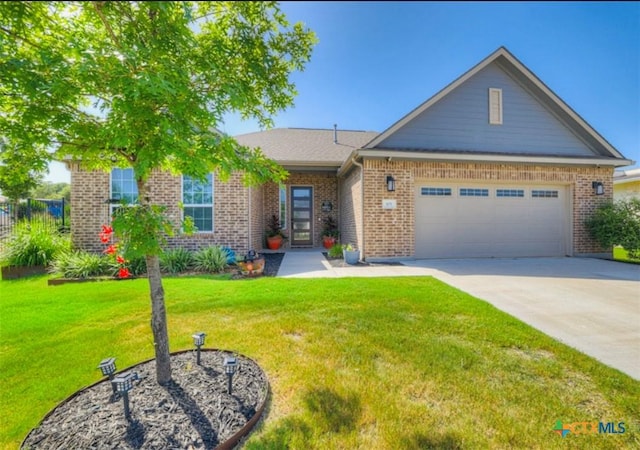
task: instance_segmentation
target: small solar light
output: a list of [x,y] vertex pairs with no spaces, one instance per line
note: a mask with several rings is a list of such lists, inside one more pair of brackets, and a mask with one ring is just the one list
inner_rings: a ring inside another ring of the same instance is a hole
[[[103,359],[100,363],[98,367],[101,371],[103,375],[109,377],[110,382],[113,382],[114,374],[116,371],[115,358],[114,357]],[[116,394],[116,389],[114,384],[112,383],[113,394]]]
[[137,373],[128,373],[126,374],[121,374],[115,377],[112,381],[112,383],[115,387],[116,392],[122,396],[123,400],[125,416],[127,420],[131,419],[129,404],[128,392],[133,389],[133,381],[138,380],[139,378]]
[[232,392],[232,379],[234,375],[238,368],[238,363],[236,357],[230,356],[232,357],[224,357],[224,370],[228,377],[228,393],[231,394]]
[[203,332],[199,332],[191,336],[193,337],[194,344],[197,348],[197,364],[200,365],[200,349],[203,344],[204,346],[205,338],[206,334]]

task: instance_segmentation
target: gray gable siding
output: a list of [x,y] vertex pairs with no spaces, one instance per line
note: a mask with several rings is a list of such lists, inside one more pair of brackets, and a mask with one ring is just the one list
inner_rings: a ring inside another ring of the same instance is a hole
[[[552,155],[567,156],[593,156],[595,152],[591,150],[539,102],[515,81],[494,62],[490,64],[423,112],[379,144],[376,148],[403,149],[421,149]],[[488,106],[488,88],[502,88],[503,112],[503,125],[489,125]]]

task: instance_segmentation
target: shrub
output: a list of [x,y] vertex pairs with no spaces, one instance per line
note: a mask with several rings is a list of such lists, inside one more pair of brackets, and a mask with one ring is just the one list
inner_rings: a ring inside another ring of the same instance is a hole
[[236,260],[236,255],[234,251],[230,248],[225,246],[221,248],[227,253],[227,264],[230,265],[235,264]]
[[194,254],[194,268],[200,271],[217,273],[218,272],[222,272],[228,265],[229,254],[224,248],[216,246],[213,246],[202,249]]
[[111,259],[102,255],[94,254],[82,251],[59,253],[53,261],[51,267],[50,272],[58,274],[66,278],[85,278],[99,276],[114,276],[118,268]]
[[55,225],[45,221],[33,220],[30,222],[22,221],[17,224],[13,230],[6,244],[2,255],[0,258],[2,265],[15,266],[28,266],[49,265],[57,254],[71,249],[71,242],[69,237],[58,232]]
[[193,254],[184,248],[178,248],[165,251],[160,257],[160,267],[163,272],[175,274],[187,271],[191,269],[193,265]]
[[612,248],[618,245],[623,247],[628,253],[631,258],[640,258],[640,200],[635,198],[605,203],[598,208],[592,217],[586,222],[586,226],[592,237],[600,243],[603,247]]
[[129,270],[131,275],[138,276],[146,274],[147,269],[146,266],[146,260],[145,256],[136,256],[136,257],[129,259],[128,258],[126,262],[126,266]]
[[332,258],[342,258],[343,256],[343,250],[342,245],[338,244],[335,244],[330,248],[328,252],[328,256]]

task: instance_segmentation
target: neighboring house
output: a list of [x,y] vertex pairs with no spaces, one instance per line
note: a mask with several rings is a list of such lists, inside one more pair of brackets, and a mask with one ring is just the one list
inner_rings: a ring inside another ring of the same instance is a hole
[[[168,206],[168,213],[176,220],[183,216],[177,204],[184,202],[184,213],[193,216],[200,232],[192,236],[172,239],[171,245],[195,248],[215,244],[227,245],[240,253],[264,247],[265,222],[273,214],[279,215],[289,237],[287,247],[320,247],[323,221],[330,214],[340,223],[341,241],[356,244],[365,259],[408,258],[499,257],[605,255],[609,253],[590,238],[583,224],[601,202],[613,197],[613,168],[632,164],[503,47],[499,49],[382,133],[358,131],[305,129],[276,129],[236,136],[240,144],[261,148],[264,153],[284,166],[291,175],[283,186],[271,183],[249,189],[242,186],[239,174],[223,184],[212,174],[207,183],[196,183],[188,177],[175,177],[158,171],[152,178],[152,201]],[[72,186],[72,232],[75,245],[97,251],[101,249],[97,234],[101,224],[109,221],[110,198],[136,199],[131,170],[114,170],[112,174],[84,172],[78,163],[69,162]]]
[[640,199],[640,168],[636,168],[634,169],[615,171],[613,177],[613,194],[614,200],[634,198]]

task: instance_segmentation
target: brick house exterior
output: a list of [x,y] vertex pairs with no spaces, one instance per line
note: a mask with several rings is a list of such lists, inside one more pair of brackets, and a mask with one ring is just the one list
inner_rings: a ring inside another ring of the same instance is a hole
[[[330,215],[338,221],[342,242],[356,244],[365,259],[473,256],[574,256],[606,255],[610,251],[600,248],[589,236],[583,224],[597,206],[613,197],[613,168],[632,164],[584,121],[503,47],[499,49],[382,133],[328,129],[274,129],[235,137],[242,145],[257,147],[288,170],[290,175],[282,187],[272,183],[246,189],[237,174],[224,184],[213,175],[213,231],[169,239],[169,246],[196,249],[211,245],[227,245],[239,253],[265,248],[265,227],[272,214],[282,219],[288,237],[284,247],[320,247],[324,220]],[[110,174],[84,171],[78,163],[68,162],[71,173],[71,229],[75,246],[94,251],[102,250],[97,234],[101,224],[109,222]],[[166,205],[171,220],[181,221],[182,178],[156,171],[150,180],[152,202]],[[434,251],[450,232],[456,239]],[[390,191],[385,181],[389,176],[395,180],[395,189]],[[601,184],[605,194],[596,196],[595,184]],[[447,244],[456,247],[449,256]],[[528,207],[535,208],[535,213],[527,213]]]

